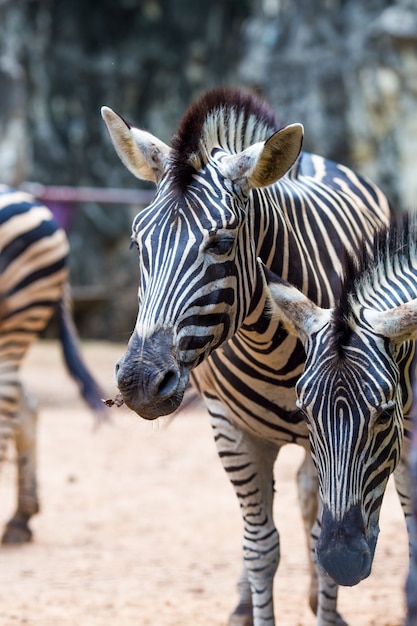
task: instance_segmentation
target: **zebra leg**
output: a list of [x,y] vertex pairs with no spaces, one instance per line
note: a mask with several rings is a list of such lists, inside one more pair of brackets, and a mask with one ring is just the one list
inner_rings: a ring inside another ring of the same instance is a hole
[[20,398],[15,420],[15,426],[13,432],[16,449],[17,463],[17,510],[6,526],[2,539],[2,544],[18,544],[31,541],[32,533],[28,524],[30,518],[39,511],[39,504],[37,490],[36,467],[36,441],[37,419],[37,407],[35,401],[20,386]]
[[394,478],[395,486],[405,518],[409,540],[412,535],[412,530],[410,526],[412,518],[411,493],[410,468],[408,463],[409,453],[408,441],[405,438],[401,458],[394,472]]
[[234,488],[239,501],[244,527],[243,552],[244,560],[243,573],[238,583],[240,595],[239,603],[230,618],[229,626],[274,626],[273,589],[273,580],[279,561],[279,536],[274,524],[272,515],[273,495],[273,467],[279,450],[266,442],[243,431],[228,420],[217,415],[212,417],[212,424],[219,454],[226,472]]
[[312,529],[316,521],[318,513],[318,503],[319,499],[318,492],[318,483],[317,472],[310,454],[307,450],[304,459],[298,471],[297,476],[298,496],[307,542],[309,559],[310,579],[309,602],[312,611],[317,615],[318,595],[318,575],[317,566],[310,547]]
[[337,611],[337,605],[338,585],[328,576],[323,572],[319,572],[319,586],[317,616],[317,626],[347,626],[347,624]]
[[320,534],[321,526],[321,508],[320,506],[318,515],[311,531],[310,541],[311,551],[311,560],[316,571],[318,587],[317,604],[316,611],[312,605],[312,609],[317,616],[317,626],[348,626],[347,623],[337,611],[337,607],[338,585],[330,577],[317,567],[316,560],[316,545]]
[[417,532],[416,521],[413,514],[413,508],[411,496],[412,492],[411,477],[411,470],[409,462],[410,456],[410,450],[409,439],[405,437],[403,447],[402,454],[398,465],[394,472],[394,479],[396,489],[404,515],[407,529],[409,545],[410,557],[409,570],[406,582],[406,592],[408,603],[408,614],[406,617],[406,626],[415,626],[417,622],[412,616],[413,610],[415,613],[414,617],[417,617],[417,602],[415,596],[415,590],[414,586],[417,582],[417,557],[415,541],[417,537]]
[[237,584],[239,596],[238,604],[230,617],[229,626],[253,626],[253,614],[252,597],[251,586],[248,579],[245,563],[243,563],[242,572]]
[[320,531],[321,512],[319,510],[319,500],[317,472],[310,453],[306,451],[305,457],[298,471],[297,480],[299,501],[309,549],[310,582],[309,603],[312,610],[317,616],[317,626],[348,626],[337,610],[337,601],[338,585],[329,577],[318,569],[316,559],[316,546]]
[[[405,620],[405,626],[417,626],[417,504],[417,482],[415,482],[417,466],[417,435],[411,430],[413,427],[413,421],[409,419],[405,418],[405,433],[400,460],[397,467],[394,471],[394,479],[396,489],[404,515],[407,529],[410,555],[409,568],[405,586],[406,591],[407,609],[407,614]],[[415,413],[414,420],[416,420],[416,408],[413,409]],[[417,421],[414,421],[414,428],[417,424]],[[414,395],[414,402],[416,402],[416,395]],[[415,383],[414,390],[415,392],[417,387]]]

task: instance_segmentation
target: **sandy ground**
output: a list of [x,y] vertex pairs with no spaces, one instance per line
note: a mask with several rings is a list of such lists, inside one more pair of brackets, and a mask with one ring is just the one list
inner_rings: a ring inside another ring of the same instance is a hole
[[[206,413],[198,407],[183,413],[174,420],[148,424],[123,408],[112,409],[113,423],[93,432],[91,415],[79,399],[76,387],[65,373],[57,343],[42,341],[32,350],[23,375],[40,402],[39,447],[39,469],[42,512],[33,520],[34,542],[23,547],[0,547],[0,626],[224,626],[237,598],[235,583],[240,567],[241,523],[236,499],[218,460]],[[384,502],[379,543],[371,577],[356,587],[340,589],[340,611],[352,626],[401,626],[404,613],[403,585],[408,561],[404,521],[391,483]],[[294,476],[303,454],[296,446],[288,446],[281,454],[276,471],[277,484],[276,517],[282,540],[282,558],[275,586],[277,623],[281,626],[314,626],[315,620],[306,603],[308,583],[305,544],[297,502]],[[113,392],[113,364],[124,348],[113,344],[82,344],[86,358],[110,396]],[[14,467],[11,454],[2,469],[0,484],[1,524],[11,515],[14,498]]]

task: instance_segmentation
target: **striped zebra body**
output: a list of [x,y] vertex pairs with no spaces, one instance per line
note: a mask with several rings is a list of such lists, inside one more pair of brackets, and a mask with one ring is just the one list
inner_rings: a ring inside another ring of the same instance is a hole
[[411,497],[411,507],[412,513],[410,517],[410,566],[406,584],[407,613],[405,622],[405,626],[416,626],[417,622],[417,376],[413,377],[413,404],[411,412],[412,414],[413,428],[410,446],[410,453],[409,457],[410,467]]
[[[332,305],[339,289],[344,252],[357,252],[365,234],[370,245],[375,229],[388,222],[389,206],[380,190],[344,167],[308,153],[300,153],[303,129],[296,124],[277,131],[271,112],[252,96],[231,90],[213,90],[191,107],[184,117],[170,148],[148,133],[130,127],[107,107],[102,112],[117,152],[127,167],[137,176],[157,183],[156,200],[134,218],[132,238],[140,252],[139,310],[136,326],[124,356],[116,366],[117,383],[126,405],[148,420],[172,412],[179,406],[190,376],[201,394],[210,413],[219,455],[239,498],[244,525],[244,567],[239,584],[241,599],[229,622],[232,626],[274,625],[272,582],[279,560],[279,537],[272,518],[273,488],[273,467],[280,447],[288,442],[303,445],[307,454],[298,477],[304,521],[309,533],[317,514],[317,480],[309,451],[308,430],[296,407],[295,385],[304,367],[305,354],[302,345],[267,311],[268,294],[258,257],[274,272],[295,284],[324,307]],[[317,571],[312,561],[311,606],[317,609]]]
[[411,437],[412,369],[417,333],[417,220],[414,216],[410,221],[383,231],[376,238],[373,254],[363,254],[360,262],[348,261],[341,294],[333,309],[320,308],[294,287],[268,272],[269,286],[273,301],[272,310],[277,319],[284,319],[305,345],[307,357],[304,372],[296,384],[297,403],[307,422],[313,458],[318,471],[319,489],[323,512],[315,532],[315,555],[321,568],[336,582],[346,585],[355,585],[370,573],[379,530],[379,517],[383,497],[389,476],[394,472],[396,486],[405,515],[409,536],[413,536],[413,521],[410,499],[410,477],[408,463]]
[[82,362],[78,349],[69,307],[67,255],[69,251],[68,242],[64,231],[58,228],[49,209],[39,203],[28,194],[0,184],[0,463],[4,458],[8,440],[13,439],[16,445],[18,473],[18,485],[17,510],[7,526],[3,536],[3,543],[20,543],[32,539],[28,521],[39,509],[36,472],[36,431],[37,411],[35,402],[23,387],[20,378],[21,364],[29,348],[45,328],[55,310],[59,313],[62,343],[69,370],[79,384],[82,394],[91,407],[97,412],[101,410],[99,389]]
[[[354,183],[359,189],[363,182],[351,175],[351,196],[345,200],[342,189],[347,180],[343,180],[344,168],[304,152],[300,157],[297,168],[280,181],[279,189],[254,190],[250,199],[251,224],[250,239],[254,243],[256,256],[266,260],[272,271],[297,284],[324,306],[330,305],[339,288],[343,256],[345,249],[356,249],[364,232],[372,233],[381,218],[364,205],[353,205]],[[208,381],[200,384],[202,388],[216,388],[216,394],[227,407],[227,411],[240,427],[275,444],[294,443],[305,445],[306,432],[304,420],[294,411],[294,386],[304,367],[305,353],[296,339],[277,323],[265,323],[265,292],[260,290],[251,297],[249,311],[227,344],[218,349],[191,374],[198,387],[203,377]],[[315,194],[325,205],[306,205],[306,200]],[[351,203],[350,211],[355,210],[355,220],[346,212],[347,200]],[[325,172],[329,179],[324,182],[318,175]],[[330,176],[340,180],[330,187]],[[287,255],[281,254],[287,247],[291,249]],[[322,267],[320,257],[328,259]],[[268,218],[268,228],[261,222]],[[261,406],[263,419],[258,419]],[[324,274],[323,267],[332,269]]]

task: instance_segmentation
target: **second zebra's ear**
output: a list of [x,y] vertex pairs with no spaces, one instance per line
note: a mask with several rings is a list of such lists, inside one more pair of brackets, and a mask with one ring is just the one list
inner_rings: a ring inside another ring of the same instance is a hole
[[330,322],[332,311],[331,309],[324,309],[320,307],[313,302],[299,290],[267,269],[259,258],[258,262],[261,266],[266,288],[268,293],[267,310],[272,317],[284,323],[284,325],[291,334],[295,334],[304,345],[312,334],[317,331]]
[[417,298],[407,303],[398,306],[383,312],[367,309],[364,312],[364,317],[375,332],[387,338],[399,347],[404,341],[413,340],[417,338]]
[[301,150],[303,138],[303,126],[299,124],[292,124],[274,133],[267,141],[255,143],[236,155],[231,155],[222,159],[221,170],[225,177],[235,181],[243,187],[258,188],[269,186],[281,178],[294,164]]
[[137,178],[158,183],[161,178],[167,169],[171,148],[150,133],[128,125],[118,114],[108,107],[103,106],[101,110],[101,114],[109,132],[111,139],[117,153],[124,164]]

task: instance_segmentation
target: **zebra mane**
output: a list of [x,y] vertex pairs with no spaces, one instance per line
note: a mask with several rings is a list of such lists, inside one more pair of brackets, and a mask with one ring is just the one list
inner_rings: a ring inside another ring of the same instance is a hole
[[264,101],[258,98],[255,94],[232,88],[219,87],[211,90],[202,95],[199,100],[192,104],[183,116],[178,129],[171,142],[173,153],[172,161],[174,181],[181,191],[185,191],[195,171],[201,168],[209,159],[214,148],[223,148],[235,154],[253,143],[264,140],[280,128],[277,123],[273,112]]
[[344,272],[341,289],[341,294],[333,312],[332,320],[333,344],[340,357],[343,355],[343,347],[348,341],[364,307],[383,311],[405,303],[417,296],[417,217],[406,214],[398,220],[394,216],[389,226],[376,233],[372,250],[367,248],[364,241],[361,247],[362,251],[358,256],[347,255],[344,265]]

